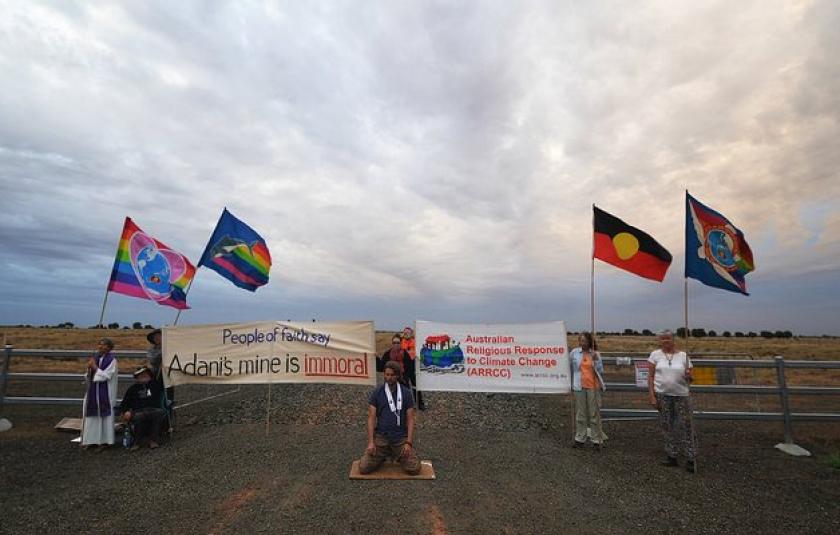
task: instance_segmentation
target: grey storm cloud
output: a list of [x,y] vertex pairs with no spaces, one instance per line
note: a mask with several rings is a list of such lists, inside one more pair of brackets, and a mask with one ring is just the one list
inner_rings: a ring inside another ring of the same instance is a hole
[[[680,311],[684,190],[726,215],[744,231],[755,252],[758,270],[747,277],[755,296],[746,298],[710,289],[731,311],[725,315],[698,291],[696,321],[733,321],[732,329],[785,328],[838,333],[840,312],[818,284],[797,285],[800,274],[835,288],[840,280],[840,66],[833,55],[840,45],[840,6],[833,2],[658,2],[631,6],[618,2],[564,3],[539,1],[455,3],[255,2],[4,2],[0,22],[0,268],[4,323],[95,322],[124,216],[131,216],[143,230],[196,260],[224,206],[266,236],[274,258],[271,284],[250,295],[199,269],[185,322],[230,321],[276,317],[370,317],[391,328],[418,318],[481,321],[567,320],[573,329],[587,326],[592,203],[651,233],[675,255],[666,283],[655,285],[599,263],[596,267],[599,313],[605,328],[665,326]],[[108,317],[165,324],[172,317],[155,304],[114,296]]]

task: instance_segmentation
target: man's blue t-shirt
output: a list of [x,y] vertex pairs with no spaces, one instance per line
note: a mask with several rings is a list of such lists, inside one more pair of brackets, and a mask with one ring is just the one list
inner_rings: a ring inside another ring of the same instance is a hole
[[[414,407],[414,402],[410,388],[397,383],[402,392],[402,408],[400,412],[399,425],[397,425],[397,419],[395,414],[391,411],[385,390],[388,386],[386,382],[372,391],[369,397],[369,405],[376,408],[377,419],[376,424],[375,433],[383,435],[392,441],[397,441],[407,436],[407,410]],[[392,397],[396,408],[397,398],[396,392],[392,390]]]

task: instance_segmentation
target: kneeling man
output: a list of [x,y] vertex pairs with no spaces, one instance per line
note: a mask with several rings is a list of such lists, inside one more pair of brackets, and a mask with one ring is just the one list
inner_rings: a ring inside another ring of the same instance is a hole
[[367,448],[360,461],[359,469],[362,474],[370,473],[376,470],[387,457],[397,458],[404,472],[416,476],[420,471],[421,463],[413,447],[415,416],[414,401],[410,389],[399,382],[401,370],[398,362],[390,361],[385,364],[384,373],[385,383],[373,390],[369,397],[367,428],[368,442]]

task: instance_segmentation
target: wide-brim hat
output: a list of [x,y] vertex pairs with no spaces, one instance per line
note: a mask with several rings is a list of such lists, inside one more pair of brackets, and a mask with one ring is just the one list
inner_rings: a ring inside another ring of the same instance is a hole
[[154,330],[148,333],[146,337],[149,343],[153,344],[155,343],[153,339],[153,338],[155,334],[159,334],[162,332],[161,329],[154,329]]
[[152,376],[154,375],[152,371],[152,370],[145,366],[142,366],[132,373],[135,378],[139,376],[144,373],[148,373],[151,377]]

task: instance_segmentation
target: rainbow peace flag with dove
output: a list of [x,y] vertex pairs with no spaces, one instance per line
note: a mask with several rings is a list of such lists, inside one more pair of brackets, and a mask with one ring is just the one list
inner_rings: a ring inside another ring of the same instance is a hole
[[268,282],[271,263],[271,257],[264,239],[249,226],[237,218],[225,208],[198,264],[215,271],[239,287],[253,292]]

